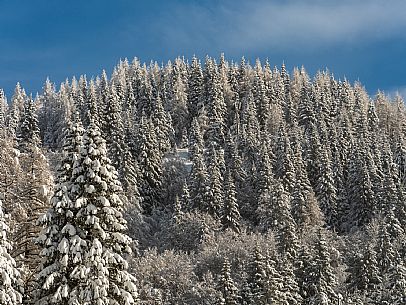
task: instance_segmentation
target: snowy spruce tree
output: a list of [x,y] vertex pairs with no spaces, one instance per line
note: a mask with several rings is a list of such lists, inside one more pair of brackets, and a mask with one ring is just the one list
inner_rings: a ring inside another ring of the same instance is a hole
[[223,268],[222,269],[221,274],[218,285],[218,289],[220,290],[222,296],[219,301],[218,304],[225,305],[235,305],[239,304],[239,301],[238,290],[234,283],[234,282],[231,276],[231,268],[230,264],[227,259],[226,259],[223,264]]
[[[43,259],[42,268],[38,275],[41,288],[36,298],[36,304],[51,304],[55,303],[72,304],[136,304],[138,297],[135,277],[128,272],[127,254],[131,253],[131,238],[125,235],[126,223],[121,213],[123,204],[118,195],[122,190],[115,170],[107,156],[105,140],[101,136],[99,129],[92,121],[83,138],[83,144],[80,148],[80,154],[75,153],[74,149],[65,151],[65,164],[70,164],[69,160],[73,160],[73,171],[69,180],[67,166],[58,175],[60,181],[52,201],[52,207],[42,218],[45,228],[38,239],[39,243],[43,245],[42,255]],[[68,147],[74,147],[76,143],[71,143]]]
[[222,208],[221,217],[221,221],[224,229],[229,228],[237,233],[241,232],[240,231],[240,216],[238,204],[236,197],[236,193],[232,175],[228,173],[225,184],[225,189],[224,204]]

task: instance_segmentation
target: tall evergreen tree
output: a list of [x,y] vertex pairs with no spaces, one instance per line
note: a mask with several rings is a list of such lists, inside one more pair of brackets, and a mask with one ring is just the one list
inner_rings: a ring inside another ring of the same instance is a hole
[[141,120],[139,129],[138,150],[138,162],[141,174],[140,179],[140,193],[142,200],[142,207],[147,214],[151,213],[153,209],[159,206],[159,200],[161,184],[162,167],[162,159],[161,154],[159,151],[155,132],[151,120],[147,119],[144,116]]
[[210,188],[209,189],[209,200],[210,204],[208,208],[209,208],[209,213],[213,216],[217,218],[221,218],[221,212],[223,208],[224,204],[224,200],[223,179],[220,169],[220,163],[219,152],[212,145],[209,149],[210,153],[208,156],[208,171]]
[[230,264],[226,258],[223,264],[223,265],[219,282],[219,286],[218,288],[220,291],[222,296],[220,300],[219,304],[226,305],[235,305],[239,304],[238,291],[238,290],[234,283],[232,278],[231,277],[231,268]]
[[38,125],[38,121],[35,110],[34,105],[34,101],[30,98],[25,104],[24,113],[22,117],[22,123],[21,128],[18,135],[18,142],[19,150],[24,153],[31,152],[34,148],[38,148],[41,144],[40,137],[40,131]]
[[44,227],[36,242],[43,249],[40,253],[42,258],[40,271],[37,275],[39,289],[36,292],[34,298],[40,304],[50,304],[63,301],[67,302],[72,288],[75,284],[76,280],[69,277],[78,261],[74,258],[72,253],[69,253],[70,249],[66,249],[69,240],[73,237],[78,238],[78,228],[75,227],[75,218],[78,211],[72,195],[79,192],[79,185],[75,185],[75,178],[83,177],[83,170],[78,171],[78,167],[74,165],[79,163],[82,146],[83,129],[78,114],[76,114],[75,122],[71,122],[66,130],[63,151],[63,157],[58,172],[54,195],[51,201],[52,205],[44,216],[40,218],[40,222]]
[[350,291],[357,291],[363,292],[370,293],[378,289],[381,282],[382,278],[379,272],[376,254],[374,246],[369,243],[362,248],[362,252],[360,254],[358,251],[352,254],[349,259],[348,268],[349,275],[346,281],[348,283],[348,287]]
[[[47,259],[52,258],[39,274],[39,279],[43,278],[42,293],[37,299],[37,304],[51,304],[55,302],[65,302],[69,304],[135,304],[138,297],[134,276],[128,273],[128,264],[123,255],[131,252],[131,238],[125,235],[126,223],[121,213],[123,204],[118,195],[121,189],[117,174],[106,155],[106,145],[97,126],[92,121],[83,139],[83,147],[80,153],[80,162],[75,162],[73,172],[82,172],[73,182],[70,187],[73,198],[64,198],[63,191],[66,186],[62,186],[60,191],[53,200],[53,208],[46,215],[44,219],[48,226],[38,239],[46,246],[43,253]],[[62,226],[61,231],[54,230],[54,226]]]
[[240,216],[238,204],[236,197],[236,193],[232,175],[228,173],[225,183],[225,188],[224,205],[222,209],[221,217],[221,221],[224,229],[229,228],[237,233],[241,232],[240,231],[240,226],[239,222],[240,220]]
[[315,246],[316,254],[315,258],[316,262],[315,278],[316,282],[314,284],[315,290],[315,294],[311,298],[313,304],[338,304],[339,298],[335,290],[336,290],[337,281],[334,270],[333,271],[330,255],[330,250],[326,239],[324,235],[325,233],[320,229],[317,234],[318,239]]
[[19,133],[19,129],[21,124],[21,119],[23,115],[27,97],[25,91],[18,82],[15,88],[14,93],[11,99],[11,103],[8,115],[8,129],[11,139],[16,140],[17,138],[17,134]]
[[320,174],[318,178],[315,190],[318,201],[321,209],[324,215],[324,218],[327,224],[333,228],[338,227],[337,210],[337,191],[335,187],[334,182],[333,174],[329,158],[326,149],[321,150],[320,162],[321,160]]
[[250,291],[252,295],[253,304],[267,304],[266,284],[267,278],[265,260],[264,256],[261,253],[260,248],[256,247],[253,254],[251,262],[249,266],[249,283]]
[[201,67],[200,62],[196,57],[193,57],[192,62],[190,66],[190,75],[188,79],[187,94],[187,107],[190,119],[189,125],[192,121],[192,120],[197,117],[200,110],[203,105],[202,95],[203,85],[203,76]]

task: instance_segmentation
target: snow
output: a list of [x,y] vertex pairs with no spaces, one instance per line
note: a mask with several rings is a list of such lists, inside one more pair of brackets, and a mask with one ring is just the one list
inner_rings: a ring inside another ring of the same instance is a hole
[[97,214],[97,210],[98,210],[96,206],[92,204],[90,204],[86,207],[86,211],[87,210],[89,214],[93,214],[93,215]]
[[102,206],[107,207],[111,206],[110,205],[110,201],[106,198],[107,197],[102,196],[98,197],[98,199]]
[[86,200],[82,197],[81,197],[77,199],[76,202],[75,207],[78,208],[82,207],[84,205],[85,201]]
[[86,189],[85,187],[87,193],[94,193],[96,190],[94,186],[95,185],[88,185],[87,187],[86,185]]
[[68,253],[69,249],[69,241],[65,238],[63,238],[59,244],[58,247],[58,251],[61,253]]
[[70,224],[69,223],[65,225],[62,230],[62,233],[64,233],[68,232],[69,235],[72,236],[76,234],[76,230],[75,227],[74,227]]

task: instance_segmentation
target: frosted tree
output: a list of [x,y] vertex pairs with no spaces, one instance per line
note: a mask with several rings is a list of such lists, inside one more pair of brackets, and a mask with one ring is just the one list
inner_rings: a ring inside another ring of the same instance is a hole
[[355,253],[351,253],[351,256],[349,257],[348,268],[349,275],[346,282],[350,291],[372,292],[378,289],[382,279],[379,272],[377,259],[376,255],[376,251],[374,250],[374,246],[369,243],[361,248],[361,252],[357,250]]
[[152,212],[154,208],[159,206],[159,200],[161,184],[162,166],[162,159],[161,154],[158,149],[158,145],[154,127],[151,121],[143,117],[141,120],[139,129],[138,158],[138,162],[140,169],[140,194],[142,198],[142,207],[147,214]]
[[299,229],[301,230],[310,225],[318,225],[322,224],[323,218],[321,211],[312,187],[308,178],[305,163],[302,152],[302,145],[300,139],[300,133],[295,124],[291,133],[293,156],[292,160],[296,173],[296,177],[291,197],[291,206],[292,216]]
[[86,75],[80,75],[79,79],[77,83],[75,97],[75,103],[76,109],[79,113],[82,122],[88,123],[87,120],[88,112],[87,103],[89,94],[88,91],[88,83]]
[[194,157],[192,169],[190,174],[191,186],[191,191],[190,198],[193,209],[199,209],[200,211],[209,212],[211,204],[210,199],[210,181],[208,175],[206,166],[203,160],[202,153],[197,153]]
[[151,116],[155,131],[159,149],[160,153],[163,154],[168,152],[174,143],[175,132],[172,125],[172,119],[169,113],[164,110],[160,96],[159,95],[153,99],[153,112]]
[[288,301],[286,297],[287,296],[283,288],[283,279],[281,274],[277,266],[276,262],[277,258],[273,257],[268,252],[265,261],[265,267],[267,278],[265,287],[267,299],[270,304],[286,304]]
[[[53,261],[39,273],[39,277],[42,281],[42,293],[37,300],[37,304],[51,304],[57,302],[65,302],[69,304],[136,304],[138,295],[135,283],[136,279],[127,271],[128,265],[124,255],[131,253],[132,239],[124,234],[126,223],[122,215],[123,204],[118,195],[121,191],[121,186],[118,180],[117,173],[107,157],[106,144],[97,126],[91,122],[83,140],[79,161],[74,162],[73,175],[76,179],[71,181],[70,192],[72,198],[66,198],[63,194],[63,185],[61,192],[57,193],[53,200],[53,208],[44,217],[48,226],[38,239],[47,246],[42,252],[45,256],[55,254]],[[61,231],[57,231],[54,226],[62,226]],[[51,217],[58,212],[60,217]],[[82,173],[76,177],[75,173]]]
[[312,87],[310,81],[308,77],[304,77],[302,86],[300,94],[300,102],[298,106],[298,122],[300,126],[303,126],[305,134],[307,134],[310,126],[314,124],[316,120],[316,117],[314,111],[314,105],[312,94]]
[[241,232],[240,231],[240,216],[238,204],[236,197],[236,192],[234,184],[232,174],[228,173],[225,183],[225,188],[224,205],[222,209],[221,216],[221,220],[222,224],[225,229],[229,228],[237,233]]
[[334,180],[330,160],[327,153],[327,149],[322,149],[320,159],[320,174],[316,183],[315,192],[321,209],[324,214],[326,223],[332,227],[338,227],[337,212],[337,191],[334,184]]
[[99,110],[98,97],[96,85],[94,80],[92,79],[90,82],[89,87],[88,94],[85,107],[86,109],[86,113],[84,121],[84,126],[88,126],[92,119],[99,127],[100,125],[100,115]]
[[21,284],[20,273],[16,267],[16,264],[9,252],[12,247],[8,240],[7,235],[9,231],[9,227],[6,223],[5,214],[4,216],[1,200],[0,202],[0,228],[1,232],[0,241],[0,304],[5,305],[17,305],[22,304]]
[[189,134],[189,153],[191,157],[191,160],[194,162],[197,155],[202,154],[204,146],[203,142],[203,138],[201,132],[200,126],[198,121],[195,117],[195,119],[193,119]]
[[17,136],[21,122],[21,118],[24,112],[25,105],[25,101],[27,98],[26,94],[24,90],[18,82],[15,88],[14,93],[11,99],[11,103],[9,111],[7,120],[8,124],[8,129],[11,139],[16,140]]
[[286,257],[282,261],[281,267],[279,272],[280,272],[282,280],[282,288],[281,288],[283,295],[284,300],[286,300],[286,304],[298,305],[303,304],[303,300],[299,292],[299,287],[295,272],[294,263]]
[[222,146],[224,143],[224,116],[226,108],[223,93],[221,87],[217,66],[213,60],[209,58],[206,58],[205,68],[204,73],[204,97],[207,103],[207,108],[209,121],[205,136],[208,144],[213,145],[211,144]]
[[151,80],[148,75],[145,64],[142,68],[142,73],[140,77],[140,82],[137,107],[137,112],[140,114],[144,113],[147,115],[145,116],[150,116],[152,112],[153,89],[152,87]]
[[260,150],[258,159],[257,180],[256,192],[258,197],[267,190],[271,189],[274,183],[273,171],[272,166],[271,158],[268,154],[273,152],[268,149],[267,141],[263,141],[261,145],[261,149]]
[[275,172],[275,176],[281,180],[285,189],[288,193],[292,193],[295,177],[295,169],[293,166],[292,157],[293,159],[293,152],[291,148],[289,137],[286,135],[285,127],[282,123],[279,128],[277,141],[275,143],[275,166],[274,164]]
[[7,113],[8,107],[6,97],[4,93],[3,89],[0,88],[0,138],[4,139],[7,133]]
[[98,90],[98,97],[99,103],[100,115],[104,118],[103,110],[107,107],[108,104],[110,91],[108,78],[105,70],[103,70],[100,78],[100,82]]
[[388,271],[389,274],[387,278],[387,282],[384,288],[385,288],[384,295],[380,301],[384,304],[402,304],[406,299],[406,268],[403,262],[393,265]]
[[12,213],[16,220],[12,237],[14,244],[12,255],[16,258],[17,265],[23,270],[22,277],[24,282],[26,294],[29,294],[29,290],[33,288],[33,273],[38,264],[38,259],[39,248],[33,242],[33,238],[37,236],[40,230],[36,223],[38,217],[44,213],[49,206],[49,200],[52,193],[53,179],[47,160],[40,148],[41,142],[39,136],[39,131],[37,118],[35,113],[33,100],[29,99],[26,104],[23,120],[19,134],[19,146],[21,153],[19,156],[19,162],[22,172],[18,186],[19,186],[17,197],[15,209]]
[[295,223],[291,214],[290,199],[289,195],[286,193],[280,180],[276,180],[273,189],[264,194],[260,202],[257,212],[259,219],[259,226],[266,231],[271,229],[276,230],[279,250],[290,259],[294,259],[296,257],[296,253],[298,240],[297,240]]
[[320,228],[317,235],[318,239],[315,246],[315,258],[314,256],[315,263],[314,278],[314,282],[308,284],[315,289],[314,294],[310,296],[310,304],[338,304],[338,296],[335,290],[336,290],[337,280],[332,265],[330,254],[331,249],[327,243],[327,241],[323,231]]
[[18,191],[19,184],[21,177],[21,167],[18,160],[19,152],[13,148],[13,142],[9,141],[9,137],[3,138],[0,137],[0,193],[2,196],[4,206],[8,211],[13,205],[15,209],[20,203],[18,197]]
[[347,217],[350,221],[349,226],[354,225],[362,226],[368,223],[371,219],[376,208],[376,198],[368,169],[360,154],[359,149],[353,148],[352,153],[349,160],[347,188],[347,199],[350,205]]
[[220,300],[219,304],[224,305],[235,305],[239,304],[238,290],[234,283],[234,282],[231,276],[231,268],[230,264],[226,258],[225,260],[222,269],[219,281],[218,288],[220,291],[222,296]]
[[32,99],[28,99],[25,104],[24,113],[22,117],[22,122],[20,130],[18,134],[18,144],[20,152],[25,153],[32,151],[35,147],[39,147],[41,143],[40,136],[40,131],[38,125],[38,121],[37,116],[35,111],[34,102]]
[[175,133],[175,138],[178,144],[180,142],[182,135],[183,128],[186,127],[189,120],[189,117],[187,99],[186,85],[184,82],[180,69],[174,69],[173,81],[173,85],[172,90],[173,92],[171,104],[170,111],[173,122],[173,126]]
[[108,94],[107,103],[104,110],[103,132],[104,136],[105,134],[108,151],[108,155],[113,165],[122,177],[124,169],[123,166],[123,159],[126,148],[125,145],[125,134],[124,125],[122,120],[120,103],[118,94],[117,93],[113,83]]
[[[40,252],[41,260],[40,270],[37,276],[39,290],[38,288],[34,294],[33,299],[39,304],[50,304],[63,301],[68,302],[70,291],[75,284],[76,280],[69,277],[77,261],[73,259],[73,254],[68,252],[70,250],[68,240],[74,237],[78,238],[78,234],[80,234],[80,229],[75,226],[75,219],[78,209],[73,201],[80,187],[75,180],[82,176],[83,170],[77,166],[81,161],[80,154],[82,147],[82,139],[84,131],[79,118],[79,114],[76,114],[75,121],[69,123],[68,127],[65,132],[65,137],[63,149],[63,158],[59,166],[54,194],[51,200],[52,207],[39,219],[43,229],[36,241],[43,251]],[[69,248],[62,248],[62,245]]]
[[210,146],[209,150],[208,161],[208,172],[210,188],[209,189],[209,213],[213,216],[217,218],[221,217],[221,211],[223,207],[224,203],[223,178],[221,174],[219,160],[219,151],[216,151],[215,146]]
[[189,187],[187,181],[185,180],[182,187],[182,192],[180,200],[181,209],[182,208],[187,210],[191,208],[191,203]]
[[254,99],[256,103],[256,107],[258,114],[258,120],[261,126],[261,130],[266,130],[269,123],[271,113],[270,112],[269,97],[266,93],[266,88],[263,76],[262,68],[259,61],[258,61],[255,68],[254,82],[253,85]]
[[400,136],[398,136],[396,140],[396,146],[394,154],[394,160],[397,166],[398,170],[398,175],[400,182],[404,188],[405,186],[406,188],[406,144],[404,139]]
[[47,78],[45,83],[43,87],[43,92],[39,98],[41,106],[39,110],[38,118],[40,131],[40,137],[44,146],[54,149],[56,148],[55,141],[56,143],[56,136],[55,132],[58,124],[59,106],[59,102],[57,99],[57,95],[55,91],[55,87],[48,78]]
[[379,220],[378,233],[376,240],[376,244],[375,246],[377,266],[381,276],[385,275],[392,266],[396,263],[396,258],[397,254],[393,243],[393,239],[389,231],[390,231],[391,227],[386,218]]
[[250,292],[252,296],[253,304],[267,304],[266,296],[267,297],[266,289],[267,283],[266,285],[267,279],[265,259],[261,252],[261,250],[257,247],[256,247],[253,254],[249,267],[248,274],[248,280]]

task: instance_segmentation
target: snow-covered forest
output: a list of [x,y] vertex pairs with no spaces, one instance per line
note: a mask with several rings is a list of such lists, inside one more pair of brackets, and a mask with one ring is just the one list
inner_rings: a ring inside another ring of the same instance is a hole
[[337,79],[327,70],[310,77],[302,67],[289,72],[284,65],[273,67],[267,62],[229,62],[222,56],[218,59],[177,59],[164,65],[142,63],[137,59],[120,61],[109,77],[105,72],[94,78],[71,78],[58,86],[46,79],[42,92],[34,97],[17,84],[13,95],[8,98],[0,91],[0,304],[68,304],[73,305],[188,304],[279,304],[335,304],[406,304],[406,108],[401,96],[389,97],[380,92],[370,97],[361,84]]

